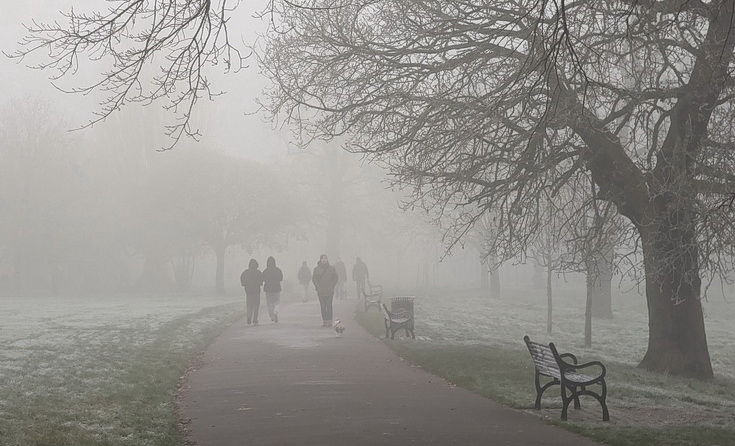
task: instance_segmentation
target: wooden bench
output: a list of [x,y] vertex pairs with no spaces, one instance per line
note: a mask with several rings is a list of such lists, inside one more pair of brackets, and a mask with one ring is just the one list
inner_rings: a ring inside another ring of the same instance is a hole
[[386,340],[390,333],[390,339],[394,339],[395,332],[401,329],[405,329],[406,336],[410,335],[415,340],[414,329],[414,321],[412,313],[404,309],[399,309],[392,312],[388,310],[385,304],[381,303],[380,308],[384,318],[386,333]]
[[383,287],[379,285],[372,286],[368,280],[366,288],[370,290],[366,291],[365,287],[362,291],[364,304],[364,309],[366,313],[371,307],[375,307],[380,312],[380,306],[382,303],[383,291]]
[[[576,356],[570,353],[560,354],[553,343],[546,345],[532,342],[528,336],[523,337],[534,363],[535,371],[534,379],[536,390],[536,399],[534,408],[540,411],[542,394],[548,388],[555,385],[560,385],[563,406],[561,416],[561,420],[566,420],[569,403],[574,401],[574,409],[580,409],[579,396],[588,395],[594,397],[601,404],[603,421],[609,421],[609,415],[606,400],[607,391],[605,382],[606,368],[600,361],[594,361],[578,365]],[[593,376],[577,373],[581,369],[586,369],[591,367],[598,372]],[[601,389],[599,393],[586,388],[591,385],[600,385]],[[542,385],[541,376],[552,379]]]

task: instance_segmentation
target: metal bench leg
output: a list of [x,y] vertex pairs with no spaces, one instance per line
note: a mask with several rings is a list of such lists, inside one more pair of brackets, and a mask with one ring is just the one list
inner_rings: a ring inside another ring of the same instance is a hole
[[540,385],[540,380],[538,372],[535,372],[535,380],[536,394],[536,398],[534,408],[536,410],[540,410],[541,408],[541,399],[543,390],[542,389]]

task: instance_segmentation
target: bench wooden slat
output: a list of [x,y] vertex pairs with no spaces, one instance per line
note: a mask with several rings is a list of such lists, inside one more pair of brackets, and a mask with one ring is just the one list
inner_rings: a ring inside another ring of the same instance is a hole
[[[579,409],[579,395],[590,395],[597,399],[602,408],[604,421],[609,421],[609,415],[606,403],[606,384],[604,379],[606,372],[605,366],[598,361],[579,365],[575,356],[569,353],[559,354],[552,342],[548,346],[531,341],[528,336],[524,336],[524,340],[534,363],[534,380],[537,393],[535,405],[535,409],[539,410],[543,392],[548,388],[555,385],[560,385],[563,404],[561,418],[566,421],[569,402],[574,401],[574,407]],[[586,368],[590,366],[598,366],[602,372],[597,376],[591,376],[577,372],[577,368]],[[593,384],[601,385],[601,393],[596,393],[586,387]],[[542,385],[540,380],[541,375],[552,380]],[[566,363],[564,358],[569,358],[573,363]],[[567,395],[568,390],[571,394]]]

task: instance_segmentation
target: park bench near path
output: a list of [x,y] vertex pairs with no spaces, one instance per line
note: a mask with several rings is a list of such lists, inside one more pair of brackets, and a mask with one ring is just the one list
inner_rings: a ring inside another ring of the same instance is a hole
[[414,323],[413,314],[408,310],[401,308],[393,311],[389,311],[385,304],[381,303],[380,309],[384,319],[386,334],[386,340],[390,333],[390,339],[393,339],[397,330],[404,329],[407,337],[409,335],[415,340],[414,329]]
[[[546,345],[534,342],[526,335],[524,339],[534,363],[535,370],[534,375],[534,380],[536,391],[535,410],[541,410],[541,399],[545,390],[555,385],[559,385],[561,389],[561,396],[563,405],[561,415],[561,420],[567,420],[568,404],[574,400],[574,409],[580,409],[579,396],[588,395],[594,397],[601,404],[603,421],[609,421],[609,414],[606,402],[607,389],[605,380],[606,368],[600,361],[594,361],[578,365],[576,355],[569,353],[559,353],[553,342]],[[600,371],[594,376],[578,373],[579,369],[586,369],[591,367]],[[598,393],[587,388],[591,385],[600,385],[601,389]],[[542,385],[541,376],[551,379]],[[572,363],[566,361],[567,357]]]
[[380,311],[380,306],[382,303],[383,291],[383,287],[380,285],[373,285],[367,280],[367,285],[368,291],[364,287],[362,290],[364,306],[365,313],[370,309],[368,308],[374,307]]

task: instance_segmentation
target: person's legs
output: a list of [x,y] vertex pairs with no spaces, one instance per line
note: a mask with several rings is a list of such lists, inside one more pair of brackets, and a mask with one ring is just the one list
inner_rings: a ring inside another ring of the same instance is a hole
[[260,301],[260,293],[258,293],[258,294],[254,296],[253,303],[253,324],[256,325],[258,324],[258,320]]
[[323,321],[323,326],[327,326],[328,317],[327,310],[327,299],[331,299],[331,297],[329,297],[318,295],[318,297],[320,304],[320,308]]
[[268,313],[271,320],[271,321],[275,322],[275,298],[274,293],[270,292],[266,292],[266,300]]
[[280,292],[274,292],[273,294],[272,292],[273,304],[273,321],[277,323],[278,321],[278,315],[280,308]]
[[333,318],[333,295],[331,295],[325,298],[326,302],[326,317],[325,322],[326,322],[325,326],[331,326]]
[[252,323],[253,311],[253,307],[254,303],[253,298],[251,295],[246,295],[246,310],[247,324],[251,324]]
[[364,281],[357,280],[357,287],[358,299],[363,298],[363,293],[365,289],[365,285]]
[[308,300],[308,288],[309,284],[308,283],[304,283],[306,284],[303,284],[304,289],[303,302],[307,302]]

